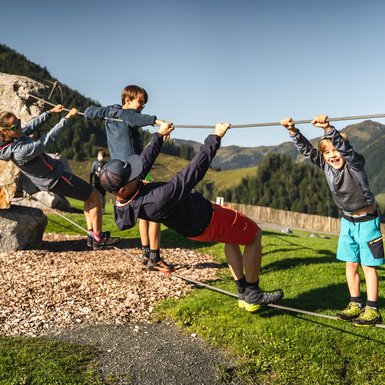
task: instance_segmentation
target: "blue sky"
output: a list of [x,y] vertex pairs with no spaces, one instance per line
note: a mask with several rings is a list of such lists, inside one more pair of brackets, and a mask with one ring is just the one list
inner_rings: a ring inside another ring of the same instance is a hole
[[[287,115],[297,119],[311,119],[319,113],[326,113],[332,117],[380,113],[385,113],[385,2],[380,0],[325,0],[321,1],[303,0],[238,0],[206,0],[88,1],[67,0],[63,2],[35,0],[27,2],[15,0],[2,6],[2,20],[0,24],[0,41],[26,56],[29,60],[46,67],[56,79],[105,105],[120,102],[120,91],[127,84],[138,84],[147,89],[150,98],[144,112],[180,124],[213,124],[222,121],[238,124],[278,121]],[[286,131],[281,127],[233,129],[224,138],[223,145],[257,146],[278,144],[288,139]],[[173,137],[202,141],[210,131],[202,129],[177,129]],[[321,131],[308,125],[300,125],[301,130],[310,138],[318,136]],[[351,123],[338,122],[337,129]]]

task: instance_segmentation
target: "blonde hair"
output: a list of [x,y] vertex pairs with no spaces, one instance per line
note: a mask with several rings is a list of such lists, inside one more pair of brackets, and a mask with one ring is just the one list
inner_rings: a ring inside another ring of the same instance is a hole
[[[325,152],[326,144],[330,142],[331,144],[331,140],[326,137],[326,135],[323,135],[320,139],[318,143],[318,148],[322,153]],[[345,142],[349,142],[349,140],[348,136],[345,132],[341,131],[338,131],[339,135],[342,137]]]

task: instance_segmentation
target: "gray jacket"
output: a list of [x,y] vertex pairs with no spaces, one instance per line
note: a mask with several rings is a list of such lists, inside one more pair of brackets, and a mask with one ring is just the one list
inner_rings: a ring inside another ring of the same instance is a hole
[[52,158],[44,152],[47,146],[56,140],[68,123],[68,119],[63,118],[47,133],[42,136],[37,140],[34,140],[28,136],[38,129],[43,123],[49,119],[50,114],[45,112],[29,122],[23,127],[23,136],[0,146],[0,160],[11,161],[41,190],[47,191],[53,188],[64,172],[64,165],[58,160]]
[[310,142],[302,135],[297,128],[295,135],[290,135],[298,150],[308,159],[323,170],[334,200],[337,206],[346,214],[356,211],[369,206],[375,203],[375,198],[370,190],[367,175],[364,169],[365,161],[363,156],[354,151],[350,143],[345,141],[334,127],[331,131],[326,134],[326,138],[331,140],[334,146],[340,153],[346,161],[344,167],[338,170],[332,167],[325,162],[322,152],[312,146]]

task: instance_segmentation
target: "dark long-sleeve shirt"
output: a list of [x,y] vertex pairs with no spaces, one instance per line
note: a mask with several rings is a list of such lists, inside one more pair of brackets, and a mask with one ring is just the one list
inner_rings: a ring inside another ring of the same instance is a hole
[[[139,218],[161,223],[174,230],[183,236],[190,237],[201,235],[210,223],[213,211],[211,202],[193,189],[197,183],[203,179],[217,150],[220,146],[221,138],[215,135],[209,135],[198,152],[187,166],[176,174],[168,183],[160,182],[141,184],[138,192],[127,204],[115,206],[115,222],[121,230],[133,227]],[[160,151],[163,141],[162,135],[155,133],[150,142],[141,154],[144,167],[139,179],[143,179],[150,170]]]
[[[140,127],[151,125],[155,124],[156,116],[142,114],[134,109],[124,109],[119,105],[113,105],[105,107],[87,107],[84,113],[86,119],[101,119],[108,118],[105,123],[108,147],[112,159],[118,159],[125,160],[130,156],[134,154],[138,155],[142,152],[143,148],[142,140],[140,132]],[[118,119],[122,121],[113,120],[115,119]]]
[[333,145],[345,160],[345,165],[340,169],[336,169],[327,164],[324,159],[322,152],[312,146],[310,142],[304,137],[297,128],[295,135],[291,137],[299,151],[308,159],[323,170],[334,200],[337,206],[346,213],[350,213],[364,208],[370,206],[375,203],[375,198],[370,190],[367,175],[364,169],[365,163],[364,157],[355,151],[352,147],[349,142],[345,141],[334,127],[331,131],[326,134],[326,138],[332,141]]

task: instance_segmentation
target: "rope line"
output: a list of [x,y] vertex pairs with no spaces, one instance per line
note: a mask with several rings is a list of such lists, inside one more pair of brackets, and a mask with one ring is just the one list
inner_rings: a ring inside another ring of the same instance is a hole
[[[212,291],[218,292],[226,295],[232,297],[237,298],[236,294],[230,292],[213,286],[181,275],[171,271],[170,275],[190,283],[199,286],[204,287]],[[275,304],[268,304],[269,307],[290,312],[298,313],[332,320],[338,320],[337,317],[324,314],[304,310]],[[88,234],[88,231],[68,218],[62,214],[57,210],[50,207],[46,204],[35,197],[29,195],[29,197],[41,203],[69,222]],[[114,249],[137,260],[139,263],[139,258],[131,254],[126,251],[115,246],[113,246],[113,250]],[[376,327],[381,328],[385,328],[385,324],[375,324]]]
[[[341,117],[329,118],[329,122],[336,121],[362,120],[373,119],[378,119],[385,118],[385,113],[379,113],[381,114],[358,115],[349,116]],[[237,124],[231,124],[231,128],[243,128],[260,127],[281,126],[280,122],[267,122],[265,123],[259,123]],[[176,128],[201,129],[213,129],[216,125],[192,125],[178,124],[174,124],[175,129]],[[27,95],[31,97],[48,105],[54,106],[56,105],[43,99],[42,99],[30,94]],[[306,120],[297,120],[293,122],[296,124],[308,124],[312,122],[312,119],[308,119]],[[120,119],[110,118],[105,117],[104,120],[110,120],[122,122],[124,121]],[[78,114],[84,116],[84,112],[78,112]],[[64,109],[64,111],[69,112],[69,109]]]

